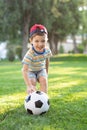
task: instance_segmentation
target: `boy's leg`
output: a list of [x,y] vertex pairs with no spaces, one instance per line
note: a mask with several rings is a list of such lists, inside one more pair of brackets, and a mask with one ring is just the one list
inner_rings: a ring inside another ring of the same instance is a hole
[[30,81],[33,86],[36,86],[36,79],[34,78],[29,78]]
[[29,80],[31,83],[35,88],[33,89],[36,89],[36,85],[37,79],[36,81],[36,76],[33,72],[29,72],[29,76],[28,74],[29,78]]
[[47,93],[48,84],[47,79],[46,77],[40,76],[39,79],[40,87],[40,91],[42,91],[46,93]]
[[46,69],[44,69],[40,71],[37,75],[38,80],[40,84],[40,91],[42,91],[46,93],[47,93],[48,83],[47,78],[47,74]]

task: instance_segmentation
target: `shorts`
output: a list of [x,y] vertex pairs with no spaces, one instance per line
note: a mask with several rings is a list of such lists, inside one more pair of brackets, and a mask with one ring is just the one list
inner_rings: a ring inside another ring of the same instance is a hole
[[30,79],[31,78],[35,78],[37,81],[41,75],[42,76],[46,78],[48,77],[46,70],[47,69],[43,69],[39,71],[29,71],[28,75]]

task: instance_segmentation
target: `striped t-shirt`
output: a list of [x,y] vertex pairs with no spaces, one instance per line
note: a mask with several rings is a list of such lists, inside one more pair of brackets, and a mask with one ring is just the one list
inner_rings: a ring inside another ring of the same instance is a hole
[[43,52],[41,53],[36,51],[33,46],[31,47],[30,48],[24,57],[22,62],[23,64],[27,64],[29,67],[29,71],[38,71],[43,69],[46,68],[46,58],[49,58],[52,54],[50,49],[49,48],[45,48]]

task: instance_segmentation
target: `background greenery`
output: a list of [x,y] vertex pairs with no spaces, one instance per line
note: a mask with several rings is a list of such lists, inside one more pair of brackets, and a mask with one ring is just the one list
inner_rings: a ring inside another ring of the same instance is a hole
[[[84,50],[87,43],[87,0],[62,0],[38,0],[0,0],[0,32],[1,30],[0,37],[0,41],[7,41],[10,46],[11,44],[11,49],[14,53],[14,49],[16,49],[16,46],[20,45],[21,48],[22,46],[22,57],[24,56],[27,50],[27,46],[29,35],[29,30],[32,25],[36,23],[39,23],[45,25],[49,33],[49,44],[53,54],[58,54],[58,49],[59,51],[58,44],[64,41],[68,35],[71,35],[71,37],[73,40],[73,44],[74,48],[73,52],[75,53],[79,52],[77,45],[75,36],[77,35],[81,35],[82,37],[82,46],[84,41],[86,38],[86,45],[82,47],[84,47]],[[8,47],[8,51],[10,51],[9,49]],[[13,48],[12,46],[13,44]]]
[[45,114],[41,116],[35,116],[27,114],[24,108],[24,101],[26,94],[26,86],[25,86],[21,72],[21,68],[22,68],[21,62],[17,61],[13,62],[3,61],[0,62],[0,130],[52,130],[87,130],[87,56],[85,55],[59,55],[51,59],[49,71],[49,78],[48,80],[49,84],[48,93],[50,100],[50,107],[49,111]]

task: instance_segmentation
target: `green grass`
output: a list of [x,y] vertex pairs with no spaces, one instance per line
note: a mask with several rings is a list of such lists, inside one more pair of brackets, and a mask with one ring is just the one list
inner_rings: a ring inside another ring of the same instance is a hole
[[20,62],[14,62],[0,61],[0,130],[52,130],[87,130],[87,56],[83,55],[69,55],[63,56],[57,56],[51,59],[51,61],[49,71],[49,81],[48,79],[49,84],[48,93],[50,100],[50,107],[49,111],[45,114],[41,116],[37,116],[29,115],[26,112],[24,108],[24,101],[26,94],[26,87],[24,83],[21,71],[22,66]]

